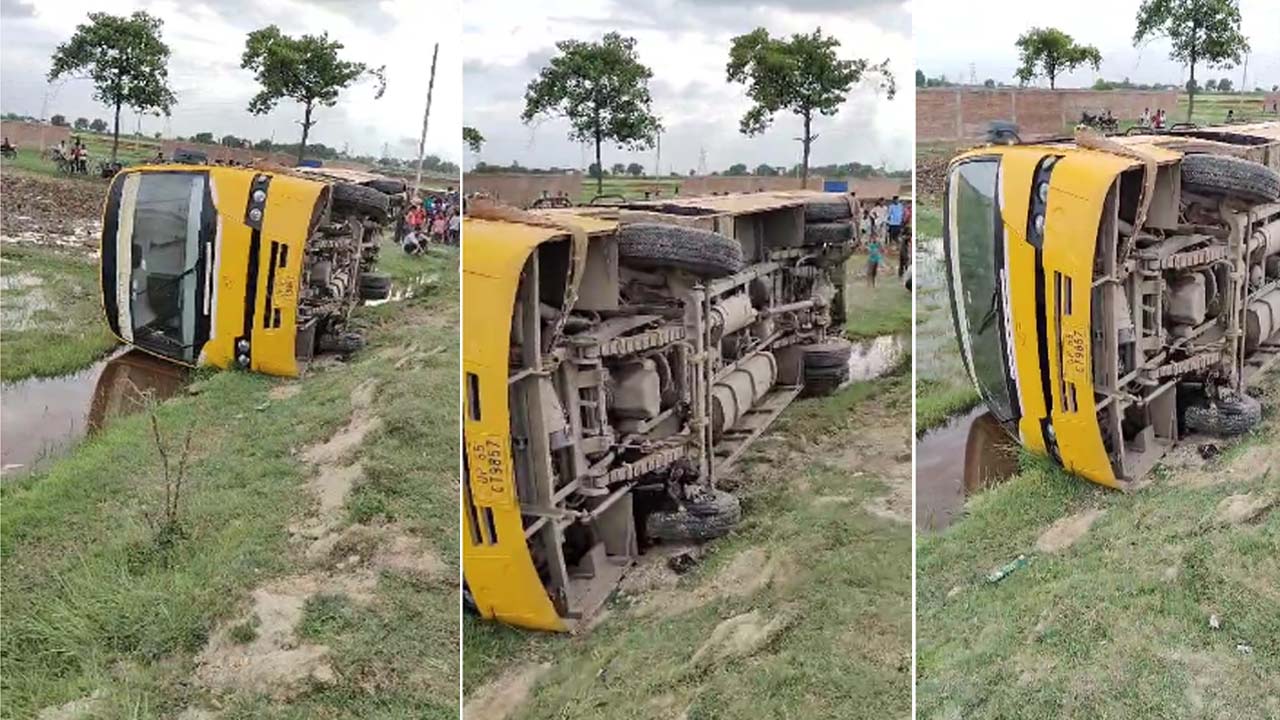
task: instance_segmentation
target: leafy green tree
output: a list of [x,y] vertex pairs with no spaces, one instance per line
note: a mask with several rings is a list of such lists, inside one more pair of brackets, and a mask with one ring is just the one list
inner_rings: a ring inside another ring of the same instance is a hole
[[65,116],[61,114],[54,114],[50,119],[51,124],[56,127],[65,127],[69,125]]
[[1205,91],[1210,92],[1215,92],[1218,88],[1218,84],[1217,80],[1211,78],[1205,82],[1204,87]]
[[755,170],[755,175],[760,176],[775,176],[778,174],[776,169],[772,166],[766,163],[761,163]]
[[261,139],[254,144],[253,148],[258,151],[263,151],[270,152],[273,148],[273,142],[269,139]]
[[1137,15],[1137,25],[1133,38],[1135,47],[1157,37],[1167,37],[1171,44],[1170,58],[1189,66],[1188,95],[1188,122],[1194,113],[1197,66],[1233,68],[1251,48],[1241,31],[1241,17],[1238,0],[1142,0]]
[[1229,93],[1233,91],[1234,87],[1232,80],[1224,76],[1223,78],[1219,79],[1216,86],[1218,92]]
[[527,124],[542,115],[563,116],[570,124],[569,138],[576,142],[594,143],[597,193],[602,193],[601,146],[606,140],[631,149],[651,148],[661,130],[661,123],[651,110],[652,103],[648,85],[653,72],[638,60],[634,39],[610,31],[598,42],[564,40],[555,44],[559,51],[527,86],[522,120]]
[[[589,177],[595,178],[599,181],[602,181],[603,176],[608,174],[607,170],[602,169],[599,163],[590,163],[588,170]],[[602,182],[598,182],[597,193],[599,194],[602,189]]]
[[626,173],[626,165],[619,162],[612,165],[610,169],[612,175],[618,176],[622,175]]
[[80,117],[75,120],[73,125],[76,130],[83,131],[87,129],[89,124],[88,118]]
[[214,136],[212,132],[201,132],[192,136],[192,142],[212,144],[215,142]]
[[743,176],[748,174],[748,169],[745,163],[735,163],[727,168],[723,175],[730,176]]
[[242,140],[231,134],[221,137],[220,144],[226,147],[238,148],[242,146]]
[[892,99],[896,91],[895,81],[886,61],[874,66],[864,59],[842,60],[835,54],[841,43],[836,38],[823,35],[820,28],[809,34],[794,34],[790,39],[774,38],[763,27],[733,38],[727,66],[727,81],[745,84],[753,105],[740,121],[740,131],[747,136],[763,134],[778,111],[788,111],[800,116],[803,126],[802,142],[803,150],[801,186],[807,182],[811,145],[819,137],[811,129],[816,115],[834,115],[845,101],[850,90],[870,72],[880,76],[880,84]]
[[340,59],[339,52],[345,47],[342,43],[329,39],[327,33],[318,36],[306,35],[296,38],[282,34],[277,26],[272,25],[248,33],[240,67],[253,71],[261,89],[250,101],[248,108],[252,114],[261,115],[271,111],[281,99],[292,99],[303,106],[302,134],[298,149],[299,163],[305,158],[309,131],[316,121],[313,116],[317,107],[331,107],[336,104],[339,94],[363,76],[370,75],[376,82],[375,100],[385,92],[385,66],[373,69],[362,63]]
[[107,128],[107,123],[103,120],[99,118],[96,118],[90,122],[89,127],[92,131],[99,133],[105,132]]
[[71,39],[55,48],[48,77],[50,81],[66,75],[87,77],[93,81],[95,88],[94,99],[114,108],[112,162],[117,160],[121,109],[126,105],[140,112],[155,110],[168,115],[176,99],[168,84],[167,62],[171,51],[159,36],[163,21],[139,10],[126,18],[99,12],[89,14],[89,24],[79,24]]
[[1020,66],[1014,74],[1024,86],[1037,76],[1045,76],[1049,81],[1051,89],[1056,88],[1056,76],[1086,64],[1097,70],[1100,66],[1101,56],[1096,46],[1077,44],[1071,36],[1055,28],[1033,28],[1019,37],[1016,43],[1020,53]]
[[918,69],[915,72],[915,83],[916,87],[925,87],[926,85],[927,79],[925,75],[922,70]]
[[473,153],[480,153],[485,140],[484,136],[474,127],[463,126],[463,138],[464,142]]
[[983,85],[985,88],[992,89],[996,87],[996,83],[994,79],[988,78],[984,81]]
[[644,173],[644,168],[640,163],[632,162],[626,166],[626,174],[627,174],[633,177],[641,177]]

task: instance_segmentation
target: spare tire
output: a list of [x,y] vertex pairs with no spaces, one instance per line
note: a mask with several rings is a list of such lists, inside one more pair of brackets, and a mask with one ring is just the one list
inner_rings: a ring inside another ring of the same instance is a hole
[[705,277],[723,277],[742,270],[744,263],[741,246],[737,240],[709,231],[677,225],[646,223],[622,225],[617,233],[619,257],[626,264],[648,268],[677,268]]
[[385,222],[389,217],[389,196],[373,187],[348,183],[335,183],[332,190],[332,203],[334,208],[340,211],[367,216],[379,222]]
[[848,219],[853,215],[849,203],[845,200],[823,199],[809,202],[805,205],[804,218],[806,222],[830,222]]
[[394,195],[405,192],[407,186],[403,180],[388,178],[379,178],[362,183],[364,186],[373,188],[385,194]]
[[388,274],[375,272],[365,272],[360,275],[360,298],[364,300],[383,300],[390,296],[392,281]]
[[704,541],[725,536],[741,521],[741,506],[737,497],[721,490],[710,490],[698,499],[686,502],[683,508],[674,510],[655,510],[646,517],[646,537],[672,542]]
[[802,346],[804,368],[808,371],[823,368],[846,368],[852,353],[852,345],[847,339],[835,338],[823,342]]
[[1240,435],[1252,429],[1261,421],[1262,411],[1261,403],[1256,399],[1245,395],[1235,398],[1227,399],[1221,398],[1215,401],[1202,401],[1186,407],[1184,417],[1187,427],[1192,430],[1217,436],[1228,437]]
[[805,228],[804,241],[805,245],[829,244],[843,244],[853,241],[853,228],[851,222],[822,222],[820,223],[806,223]]
[[1193,193],[1238,199],[1254,205],[1280,200],[1280,173],[1258,163],[1231,156],[1207,154],[1188,154],[1181,160],[1182,186]]

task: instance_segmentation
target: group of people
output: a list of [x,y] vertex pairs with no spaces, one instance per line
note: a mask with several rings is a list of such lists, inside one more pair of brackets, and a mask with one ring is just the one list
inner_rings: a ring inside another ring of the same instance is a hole
[[899,255],[898,276],[902,277],[907,271],[909,264],[911,239],[909,231],[911,220],[911,207],[909,203],[903,203],[896,194],[887,204],[882,198],[863,210],[860,226],[862,236],[866,239],[869,255],[867,269],[867,281],[870,286],[875,287],[879,266],[885,264],[885,246],[896,247]]
[[75,137],[70,147],[68,147],[65,140],[60,140],[54,148],[55,160],[61,159],[67,163],[71,173],[87,174],[88,164],[88,153],[86,148],[79,137]]
[[403,249],[410,254],[422,253],[432,242],[452,244],[457,244],[460,232],[460,215],[455,193],[451,190],[443,196],[428,195],[425,199],[414,196],[404,217],[404,231],[401,241]]
[[1140,119],[1140,126],[1155,129],[1163,129],[1167,127],[1167,118],[1166,111],[1162,108],[1158,108],[1154,114],[1151,112],[1150,108],[1144,108],[1142,116]]

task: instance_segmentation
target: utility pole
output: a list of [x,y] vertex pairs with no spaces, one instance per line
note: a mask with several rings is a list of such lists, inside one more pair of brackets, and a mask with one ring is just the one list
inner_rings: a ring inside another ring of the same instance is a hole
[[657,136],[656,149],[656,155],[654,177],[661,177],[661,136],[660,132]]
[[414,187],[414,196],[418,197],[420,193],[420,184],[421,180],[425,147],[425,138],[427,133],[432,99],[439,44],[434,45],[431,67],[426,107],[424,114],[422,133],[420,139]]

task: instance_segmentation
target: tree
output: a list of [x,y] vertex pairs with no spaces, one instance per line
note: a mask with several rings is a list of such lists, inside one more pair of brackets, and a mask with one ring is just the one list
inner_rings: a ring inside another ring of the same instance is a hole
[[627,174],[633,177],[641,177],[644,173],[644,168],[640,163],[632,162],[626,166],[626,174]]
[[835,38],[823,35],[820,28],[809,34],[794,34],[790,39],[774,38],[762,27],[751,32],[733,38],[727,66],[727,80],[747,85],[747,95],[754,103],[740,121],[740,132],[749,136],[760,134],[767,129],[776,113],[784,110],[798,115],[803,123],[801,187],[807,183],[808,167],[812,143],[819,137],[811,130],[816,115],[834,115],[846,99],[848,93],[868,72],[881,76],[879,86],[885,88],[891,99],[896,91],[894,79],[888,68],[888,60],[873,66],[866,59],[841,60],[835,54],[841,43]]
[[221,137],[220,144],[226,147],[238,148],[243,146],[243,141],[239,138],[231,134]]
[[363,76],[369,75],[376,80],[375,99],[381,98],[385,90],[385,66],[373,70],[363,63],[339,59],[338,53],[345,47],[342,43],[328,39],[327,32],[319,36],[306,35],[296,38],[282,34],[277,26],[271,25],[249,33],[241,59],[241,68],[253,71],[261,89],[250,101],[248,108],[252,114],[261,115],[271,111],[281,99],[291,99],[303,105],[302,134],[298,149],[299,164],[305,157],[309,132],[316,121],[313,114],[318,107],[331,107],[336,104],[339,94]]
[[618,162],[613,164],[610,169],[612,175],[618,176],[622,175],[626,173],[626,164]]
[[269,139],[261,139],[252,146],[256,151],[265,151],[270,152],[273,148],[273,142]]
[[79,24],[71,39],[55,48],[48,77],[50,81],[62,76],[83,74],[93,81],[95,88],[94,99],[114,108],[112,162],[117,160],[121,109],[126,105],[141,113],[154,110],[168,115],[176,99],[168,84],[167,62],[171,51],[159,36],[163,21],[139,10],[127,18],[99,12],[89,14],[89,24]]
[[1230,78],[1224,77],[1217,81],[1217,91],[1224,93],[1230,93],[1235,88]]
[[474,127],[463,126],[463,141],[473,153],[480,153],[485,140],[484,136]]
[[1137,25],[1133,38],[1135,47],[1157,37],[1167,37],[1171,44],[1170,57],[1189,66],[1188,95],[1188,122],[1193,117],[1195,102],[1195,76],[1197,64],[1209,67],[1232,68],[1251,48],[1241,32],[1241,17],[1237,0],[1142,0],[1137,16]]
[[191,140],[194,142],[201,143],[212,144],[215,142],[213,132],[201,132],[192,136]]
[[1096,71],[1100,68],[1101,54],[1095,46],[1077,44],[1071,36],[1055,28],[1033,28],[1019,37],[1016,43],[1020,53],[1020,66],[1015,75],[1024,86],[1037,76],[1047,77],[1051,89],[1056,88],[1056,77],[1062,73],[1069,72],[1082,65],[1088,64]]
[[983,85],[985,88],[992,89],[996,87],[996,83],[994,79],[988,78],[984,81]]
[[918,69],[915,72],[915,83],[916,87],[925,87],[927,80],[925,75],[922,70]]
[[92,131],[99,133],[105,132],[107,128],[107,123],[103,120],[99,118],[96,118],[90,122],[89,127]]
[[50,119],[51,124],[56,127],[65,127],[69,125],[65,116],[61,114],[54,114]]
[[760,176],[775,176],[778,174],[776,169],[772,166],[762,162],[755,170],[755,175]]
[[80,117],[75,120],[73,125],[76,130],[83,131],[87,129],[89,125],[88,118]]
[[724,173],[727,176],[743,176],[748,174],[747,164],[741,163],[735,163],[728,168]]
[[1204,89],[1208,92],[1212,92],[1218,89],[1218,81],[1214,79],[1210,79],[1205,82]]
[[[575,142],[593,142],[595,150],[595,167],[601,168],[601,146],[606,140],[631,149],[646,149],[652,146],[662,128],[659,119],[653,114],[648,84],[653,72],[638,60],[634,39],[610,31],[598,42],[567,40],[556,43],[558,52],[527,86],[522,120],[527,124],[540,115],[564,116],[570,123],[569,138]],[[602,174],[597,172],[597,194],[602,192]]]
[[[591,163],[588,169],[589,177],[595,178],[600,181],[604,175],[607,174],[607,170],[602,172],[601,166],[597,163]],[[597,193],[598,195],[600,193],[602,186],[602,182],[598,182]]]

